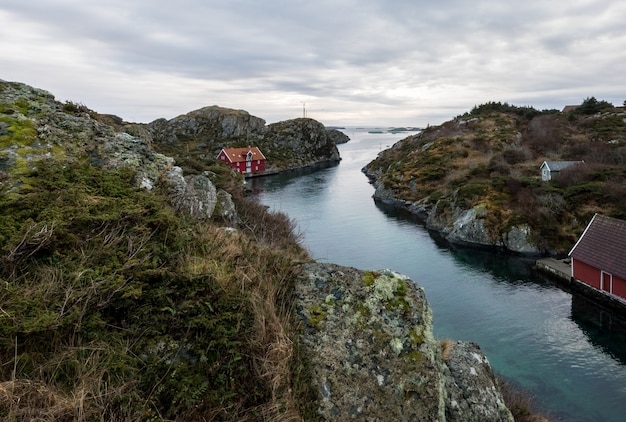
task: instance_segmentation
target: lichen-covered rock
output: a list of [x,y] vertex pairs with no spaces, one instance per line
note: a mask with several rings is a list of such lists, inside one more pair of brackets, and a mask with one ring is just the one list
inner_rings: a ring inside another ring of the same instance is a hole
[[245,111],[213,106],[208,106],[168,120],[162,118],[154,121],[147,125],[149,131],[155,142],[169,143],[184,142],[188,141],[213,143],[217,140],[251,135],[266,131],[265,120],[251,115]]
[[295,169],[324,164],[336,164],[341,160],[340,155],[334,140],[334,135],[319,122],[315,120],[306,118],[297,118],[268,125],[268,130],[263,135],[262,143],[264,153],[268,157],[273,157],[267,161],[268,167],[274,170],[279,170]]
[[234,203],[232,199],[232,195],[224,190],[220,188],[217,192],[217,205],[214,214],[218,217],[232,225],[236,225],[239,220],[238,214]]
[[135,137],[127,133],[116,133],[112,136],[104,139],[101,145],[93,149],[90,153],[93,162],[97,152],[98,162],[106,168],[118,168],[123,166],[133,168],[137,173],[137,180],[139,185],[144,188],[151,190],[161,176],[173,166],[174,162],[173,158],[158,153],[153,150],[145,139]]
[[[184,176],[181,169],[174,166],[174,159],[156,152],[151,145],[151,135],[144,126],[135,124],[124,124],[121,118],[111,115],[100,115],[81,105],[70,103],[63,104],[56,101],[52,95],[45,91],[36,89],[24,84],[0,81],[0,134],[0,154],[1,187],[21,186],[20,175],[27,174],[28,170],[34,168],[39,160],[48,159],[60,162],[86,160],[92,165],[104,169],[132,168],[136,173],[137,186],[150,190],[161,180],[165,180],[169,185],[171,193],[170,201],[179,209],[199,219],[211,218],[218,202],[216,188],[206,175]],[[230,222],[236,222],[236,212],[230,196],[224,192],[220,197],[220,217]],[[235,133],[238,129],[231,119],[221,119],[222,133]],[[263,126],[264,121],[249,119],[254,122]]]
[[197,219],[209,219],[213,214],[217,201],[217,190],[209,178],[203,175],[199,175],[183,176],[182,168],[174,167],[167,172],[166,180],[170,189],[170,200],[177,210],[185,212]]
[[[474,364],[476,374],[470,370],[465,375],[462,355],[453,361],[453,368],[448,368],[442,358],[440,343],[433,338],[432,313],[422,289],[406,277],[389,270],[374,272],[328,264],[311,263],[303,265],[303,270],[296,283],[296,310],[305,325],[299,339],[309,363],[311,383],[318,396],[315,406],[320,420],[337,421],[357,420],[370,421],[390,420],[397,421],[513,421],[509,412],[499,404],[501,400],[495,379],[483,354],[476,350],[472,350],[481,361]],[[456,352],[464,350],[460,345]]]
[[[449,345],[445,358],[446,372],[446,420],[463,422],[504,421],[512,420],[510,412],[503,403],[502,396],[497,387],[498,384],[488,361],[476,343],[466,342],[454,342]],[[488,385],[484,380],[491,380],[492,386]]]

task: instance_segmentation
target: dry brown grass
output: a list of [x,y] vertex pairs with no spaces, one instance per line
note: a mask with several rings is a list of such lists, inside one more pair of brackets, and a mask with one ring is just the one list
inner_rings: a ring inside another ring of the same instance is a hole
[[448,360],[456,342],[452,340],[448,339],[447,339],[440,340],[441,351],[442,353],[442,358],[444,362]]
[[547,416],[537,412],[532,395],[526,391],[522,390],[503,380],[499,380],[499,385],[505,404],[512,414],[514,418],[515,422],[551,422],[554,421]]
[[[282,216],[268,215],[265,207],[254,207],[251,213],[259,213],[262,221],[270,222],[274,229],[270,230],[259,223],[250,224],[242,230],[228,230],[218,227],[207,227],[202,233],[194,233],[194,241],[181,256],[180,267],[183,272],[195,275],[208,275],[226,291],[235,291],[246,294],[253,317],[253,325],[250,338],[246,339],[252,364],[259,381],[265,384],[270,396],[269,400],[258,408],[252,409],[252,413],[260,413],[266,421],[290,421],[301,420],[294,392],[292,371],[294,352],[295,325],[290,302],[291,282],[297,273],[295,262],[307,257],[305,251],[293,245],[285,250],[276,248],[276,244],[285,241],[285,237],[295,239],[290,231],[294,229]],[[254,420],[249,410],[242,409],[241,417]],[[250,235],[262,238],[251,242]],[[210,409],[204,412],[204,416],[212,413]],[[222,259],[216,260],[216,255]]]
[[85,421],[92,415],[92,410],[86,407],[88,392],[86,388],[69,394],[65,393],[60,390],[40,382],[20,379],[0,383],[0,415],[3,421],[57,421]]

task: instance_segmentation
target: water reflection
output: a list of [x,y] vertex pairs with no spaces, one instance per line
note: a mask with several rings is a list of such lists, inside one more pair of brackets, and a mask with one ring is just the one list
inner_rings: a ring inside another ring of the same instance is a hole
[[575,292],[572,296],[571,312],[573,320],[581,329],[593,344],[620,361],[622,365],[626,365],[626,318],[611,311],[599,304],[590,300]]

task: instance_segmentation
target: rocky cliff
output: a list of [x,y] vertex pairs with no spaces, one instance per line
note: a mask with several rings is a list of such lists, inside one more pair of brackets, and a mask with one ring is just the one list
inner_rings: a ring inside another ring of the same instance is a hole
[[369,170],[367,166],[362,170],[370,179],[376,188],[373,197],[377,201],[398,208],[404,209],[417,216],[424,221],[427,228],[438,232],[449,242],[453,244],[482,248],[497,248],[524,255],[538,255],[542,252],[534,242],[530,226],[525,223],[516,224],[496,233],[485,225],[489,216],[488,208],[482,203],[468,209],[459,206],[449,207],[447,201],[433,202],[426,198],[417,201],[403,200],[396,197],[397,193],[386,187],[384,182],[380,180],[378,174]]
[[513,421],[511,414],[505,406],[495,378],[487,359],[476,344],[434,340],[432,313],[422,288],[406,277],[388,270],[373,272],[327,264],[305,264],[296,284],[296,311],[304,324],[300,338],[310,366],[312,387],[318,394],[314,406],[317,416],[326,421],[360,420],[365,421]]

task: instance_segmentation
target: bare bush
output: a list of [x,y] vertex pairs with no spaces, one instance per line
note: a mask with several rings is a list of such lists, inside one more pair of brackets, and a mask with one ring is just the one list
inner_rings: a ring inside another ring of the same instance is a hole
[[552,152],[559,152],[565,132],[563,125],[554,115],[542,115],[534,118],[530,121],[527,128],[522,135],[522,143],[531,149],[541,154]]
[[268,245],[280,247],[292,247],[299,244],[302,235],[297,230],[297,224],[285,214],[281,212],[272,212],[265,206],[253,200],[242,198],[237,200],[237,209],[240,220],[240,224],[244,231],[258,241]]
[[525,147],[520,148],[512,148],[505,150],[502,154],[504,159],[508,164],[513,165],[521,163],[532,159],[533,155],[531,151]]
[[541,207],[546,209],[554,214],[558,213],[564,209],[566,202],[562,195],[555,193],[549,193],[547,194],[540,195],[536,198]]
[[598,169],[598,165],[588,164],[580,164],[571,166],[559,172],[558,176],[554,178],[554,182],[557,186],[564,187],[571,186],[593,180],[594,171]]

